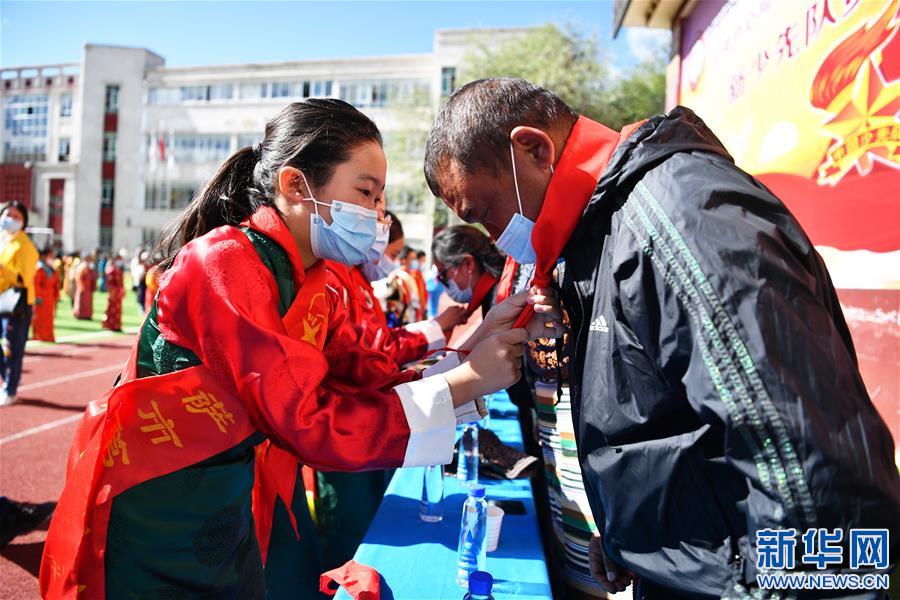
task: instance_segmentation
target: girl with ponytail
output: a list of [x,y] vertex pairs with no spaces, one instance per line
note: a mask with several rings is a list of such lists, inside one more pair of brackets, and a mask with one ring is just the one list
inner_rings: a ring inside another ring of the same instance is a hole
[[[384,189],[386,164],[379,133],[373,122],[350,105],[337,100],[310,100],[289,105],[267,124],[263,141],[236,153],[225,162],[162,239],[160,285],[130,357],[114,387],[87,407],[70,452],[66,483],[49,530],[41,568],[40,585],[43,598],[198,597],[262,598],[267,594],[262,557],[250,505],[277,495],[288,508],[306,494],[267,472],[257,473],[262,488],[252,492],[256,462],[272,465],[267,449],[275,449],[317,469],[347,471],[447,463],[451,460],[457,415],[474,409],[473,399],[508,386],[519,377],[523,342],[532,331],[508,329],[514,317],[498,319],[467,346],[469,360],[442,360],[440,373],[424,378],[398,369],[391,360],[354,342],[352,330],[326,286],[323,258],[350,264],[362,263],[376,236],[375,203]],[[340,348],[341,365],[328,364],[325,350]]]

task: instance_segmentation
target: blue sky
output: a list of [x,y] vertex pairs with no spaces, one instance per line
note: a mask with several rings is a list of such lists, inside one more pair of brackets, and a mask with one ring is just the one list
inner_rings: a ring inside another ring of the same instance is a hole
[[569,2],[411,2],[160,2],[48,2],[0,0],[0,67],[79,62],[83,43],[94,43],[146,47],[165,57],[167,66],[184,66],[348,57],[431,52],[434,29],[451,28],[535,25],[549,22],[578,24],[584,31],[594,31],[607,48],[616,71],[626,70],[635,62],[648,33],[640,30],[623,32],[616,41],[612,39],[612,1]]

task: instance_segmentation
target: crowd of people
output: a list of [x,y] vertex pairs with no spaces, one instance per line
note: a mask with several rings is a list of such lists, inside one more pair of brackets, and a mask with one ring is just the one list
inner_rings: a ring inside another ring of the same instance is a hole
[[[756,536],[759,530],[887,528],[896,547],[900,493],[891,434],[871,403],[856,365],[855,352],[823,262],[784,204],[740,169],[699,118],[683,106],[615,132],[578,114],[550,91],[518,79],[487,79],[464,85],[445,102],[432,126],[423,163],[430,189],[466,223],[439,231],[428,254],[407,246],[403,228],[384,196],[387,168],[380,131],[368,117],[339,99],[313,99],[290,104],[267,124],[263,140],[230,156],[163,236],[152,261],[142,252],[129,267],[145,317],[130,358],[115,386],[86,409],[70,453],[66,484],[48,532],[39,581],[44,598],[163,597],[318,598],[319,574],[351,559],[375,512],[393,468],[449,464],[457,425],[485,417],[484,396],[505,389],[518,408],[526,451],[544,460],[534,487],[554,588],[562,598],[598,598],[633,585],[637,599],[762,597],[757,585]],[[95,268],[93,255],[56,264],[26,247],[19,209],[6,207],[0,223],[8,236],[0,278],[9,287],[19,274],[67,283],[75,314],[90,316],[93,285],[121,288],[124,255]],[[31,309],[4,325],[11,344],[21,342]],[[7,393],[17,380],[15,361],[8,361]]]
[[125,296],[126,270],[130,273],[130,282],[137,296],[140,312],[146,311],[146,289],[152,295],[158,284],[158,270],[153,268],[148,251],[140,248],[134,251],[131,261],[127,263],[128,251],[124,248],[114,255],[98,251],[84,253],[77,251],[61,255],[56,245],[48,245],[38,250],[26,232],[29,211],[22,203],[14,202],[4,207],[0,217],[0,246],[0,291],[8,291],[22,297],[19,305],[2,314],[2,332],[3,362],[1,374],[4,382],[0,405],[15,404],[27,339],[45,342],[56,342],[55,318],[61,299],[68,298],[68,308],[76,320],[94,320],[94,294],[97,290],[108,295],[101,328],[115,332],[122,332],[122,304]]

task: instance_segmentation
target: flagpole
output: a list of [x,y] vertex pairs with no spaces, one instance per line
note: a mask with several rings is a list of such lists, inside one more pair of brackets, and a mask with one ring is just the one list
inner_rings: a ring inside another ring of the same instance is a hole
[[172,169],[174,165],[174,131],[169,129],[167,144],[166,169],[166,197],[169,204],[168,209],[174,208],[171,204],[172,178]]

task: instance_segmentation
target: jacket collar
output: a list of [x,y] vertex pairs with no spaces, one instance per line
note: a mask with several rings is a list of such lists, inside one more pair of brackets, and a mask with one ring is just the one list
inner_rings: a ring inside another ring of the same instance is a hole
[[274,241],[285,251],[292,265],[295,284],[299,287],[305,279],[305,271],[300,253],[295,241],[278,210],[270,206],[261,206],[256,212],[241,223],[241,227],[246,227],[265,235]]
[[535,285],[546,286],[550,284],[553,268],[585,209],[620,139],[619,133],[581,115],[574,125],[549,183],[541,210],[532,233],[532,241],[536,254]]

